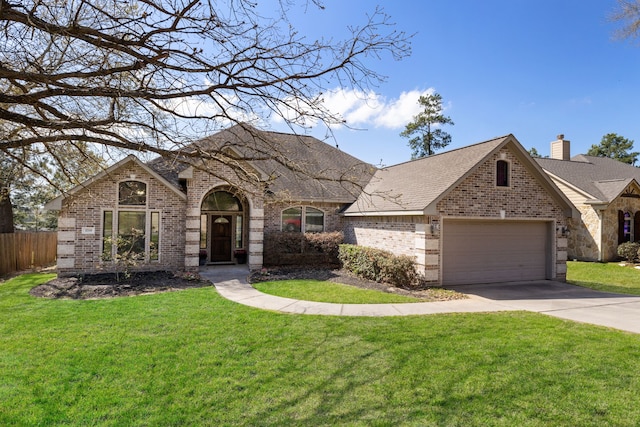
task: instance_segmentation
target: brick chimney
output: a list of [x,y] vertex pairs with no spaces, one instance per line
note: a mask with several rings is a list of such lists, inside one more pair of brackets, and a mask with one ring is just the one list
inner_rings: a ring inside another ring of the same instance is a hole
[[551,153],[550,157],[554,159],[565,160],[570,160],[570,141],[564,139],[564,134],[557,135],[557,140],[551,142]]

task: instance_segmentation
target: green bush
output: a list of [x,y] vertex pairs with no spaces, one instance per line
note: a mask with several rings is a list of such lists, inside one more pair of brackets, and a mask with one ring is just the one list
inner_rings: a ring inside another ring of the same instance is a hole
[[397,256],[388,251],[367,247],[345,244],[339,246],[339,258],[344,268],[361,277],[370,280],[392,284],[397,287],[405,288],[416,287],[419,283],[419,278],[416,271],[415,262],[411,257],[404,255]]
[[626,259],[629,263],[633,263],[637,256],[639,255],[638,252],[640,249],[640,244],[633,242],[624,242],[618,246],[617,250],[617,254],[622,257]]
[[265,233],[264,244],[264,265],[302,265],[325,264],[339,264],[338,257],[338,250],[339,246],[343,241],[344,237],[342,232],[306,233],[282,232]]

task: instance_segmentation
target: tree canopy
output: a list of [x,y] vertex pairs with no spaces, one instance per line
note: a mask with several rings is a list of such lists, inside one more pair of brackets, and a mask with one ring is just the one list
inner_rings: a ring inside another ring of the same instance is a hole
[[622,26],[616,31],[616,35],[620,38],[625,39],[637,39],[640,35],[640,0],[617,0],[617,7],[612,16],[612,20],[621,24]]
[[437,93],[420,96],[418,102],[425,109],[415,116],[414,115],[413,121],[407,124],[404,131],[399,134],[403,137],[410,139],[408,143],[412,151],[412,159],[433,155],[436,150],[446,147],[451,141],[451,136],[446,132],[442,130],[439,126],[447,124],[453,125],[451,118],[442,114],[442,97]]
[[[371,68],[372,61],[388,55],[397,60],[410,54],[409,36],[395,29],[388,16],[378,7],[359,24],[348,28],[344,39],[324,38],[306,39],[290,21],[289,12],[296,2],[291,0],[276,0],[268,16],[251,0],[129,0],[32,0],[18,1],[0,0],[0,154],[6,163],[13,162],[54,183],[47,171],[32,166],[44,160],[65,176],[73,176],[67,156],[81,157],[91,146],[103,156],[122,157],[121,150],[179,157],[183,162],[195,157],[234,166],[242,164],[227,151],[201,153],[191,143],[211,133],[238,123],[261,124],[277,116],[292,126],[306,126],[319,121],[328,125],[342,123],[342,119],[323,105],[322,93],[334,86],[359,88],[363,93],[385,79]],[[321,14],[324,7],[319,0],[301,0],[302,5]],[[11,189],[7,182],[0,182],[5,194]],[[284,162],[287,157],[265,152]]]
[[588,155],[602,157],[608,157],[626,163],[633,165],[635,164],[640,153],[636,152],[630,152],[633,148],[633,141],[613,133],[609,133],[604,135],[599,145],[592,145],[587,154]]
[[542,157],[539,153],[535,147],[533,147],[528,151],[532,158],[538,158]]

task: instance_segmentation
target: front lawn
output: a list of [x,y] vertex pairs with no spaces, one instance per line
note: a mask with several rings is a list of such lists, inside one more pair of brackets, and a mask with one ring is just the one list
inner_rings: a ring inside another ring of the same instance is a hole
[[248,307],[222,299],[212,287],[161,294],[101,300],[47,300],[31,297],[27,290],[52,276],[26,275],[0,284],[0,425],[77,426],[266,425],[433,426],[635,426],[640,424],[640,336],[526,312],[363,318],[280,314]]
[[640,271],[632,266],[620,266],[619,263],[609,263],[581,262],[573,261],[567,263],[567,282],[573,284],[602,291],[635,295],[640,295]]

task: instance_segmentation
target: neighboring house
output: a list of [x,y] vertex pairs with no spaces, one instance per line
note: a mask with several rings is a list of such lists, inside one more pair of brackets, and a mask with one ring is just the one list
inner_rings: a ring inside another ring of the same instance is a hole
[[[75,189],[49,203],[47,208],[59,210],[59,274],[65,275],[113,270],[118,248],[113,242],[132,235],[135,229],[142,237],[135,249],[145,256],[140,268],[197,270],[200,263],[235,263],[234,253],[246,252],[251,270],[263,266],[263,241],[270,232],[284,231],[291,232],[344,231],[346,242],[385,249],[415,257],[419,270],[431,284],[447,284],[566,278],[567,240],[565,233],[569,218],[577,215],[577,210],[512,135],[425,158],[378,170],[312,137],[260,131],[238,125],[195,143],[189,150],[205,159],[190,165],[185,157],[174,163],[159,159],[146,164],[131,155]],[[226,165],[235,161],[236,169]]]
[[544,279],[566,280],[567,239],[565,233],[569,218],[577,214],[574,207],[530,156],[512,134],[478,144],[386,168],[377,172],[356,202],[345,211],[345,234],[348,241],[356,244],[375,247],[415,257],[420,270],[428,281],[444,285]]
[[595,261],[611,261],[617,259],[617,245],[626,241],[640,241],[640,169],[610,158],[581,155],[570,157],[570,142],[564,139],[564,135],[559,135],[557,140],[552,142],[551,158],[536,158],[537,163],[546,171],[556,184],[580,211],[580,218],[570,224],[568,256],[572,259]]

